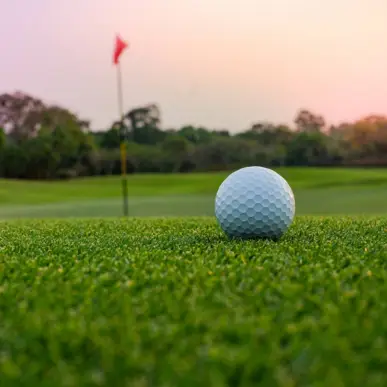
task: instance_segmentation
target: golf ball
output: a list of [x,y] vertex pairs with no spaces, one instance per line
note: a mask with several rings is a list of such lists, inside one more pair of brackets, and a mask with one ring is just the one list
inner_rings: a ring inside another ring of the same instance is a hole
[[221,228],[229,237],[252,238],[278,238],[286,231],[292,222],[295,214],[295,199],[291,188],[285,179],[273,170],[264,167],[250,166],[238,170],[230,174],[223,182],[218,189],[215,200],[215,215]]

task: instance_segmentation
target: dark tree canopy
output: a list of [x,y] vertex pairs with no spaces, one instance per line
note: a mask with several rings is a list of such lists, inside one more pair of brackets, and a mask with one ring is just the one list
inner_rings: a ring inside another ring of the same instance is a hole
[[301,108],[295,116],[294,127],[279,123],[262,121],[258,119],[251,124],[250,128],[233,133],[225,128],[216,130],[198,125],[186,124],[179,128],[163,129],[160,109],[157,104],[149,104],[130,109],[121,120],[114,119],[106,130],[91,131],[91,122],[64,107],[45,103],[42,99],[20,92],[0,94],[0,177],[38,179],[52,179],[121,173],[120,145],[124,140],[127,144],[127,169],[129,173],[144,172],[176,172],[228,170],[248,165],[261,165],[271,167],[287,165],[308,166],[369,165],[387,165],[387,119],[384,115],[372,114],[355,121],[329,127],[322,116]]

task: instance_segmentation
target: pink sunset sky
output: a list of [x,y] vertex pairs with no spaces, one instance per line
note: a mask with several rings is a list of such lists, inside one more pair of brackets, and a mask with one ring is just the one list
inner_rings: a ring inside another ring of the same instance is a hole
[[111,62],[116,32],[131,45],[121,57],[125,108],[129,109],[139,105],[154,102],[161,107],[163,128],[176,128],[186,124],[202,125],[212,129],[245,130],[255,121],[269,121],[291,124],[298,109],[304,107],[323,115],[330,124],[355,119],[370,113],[387,114],[387,0],[96,0],[0,0],[0,93],[21,90],[43,99],[70,108],[86,119],[90,119],[94,130],[107,128],[118,116],[115,68]]

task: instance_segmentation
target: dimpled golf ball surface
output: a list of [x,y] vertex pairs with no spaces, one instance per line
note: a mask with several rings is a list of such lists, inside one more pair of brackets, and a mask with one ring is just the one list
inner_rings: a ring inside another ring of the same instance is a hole
[[278,238],[286,231],[292,222],[295,214],[295,202],[293,193],[290,187],[284,178],[272,170],[262,167],[258,167],[252,166],[243,168],[236,171],[229,175],[220,186],[216,195],[215,204],[215,215],[222,229],[229,237],[252,238]]

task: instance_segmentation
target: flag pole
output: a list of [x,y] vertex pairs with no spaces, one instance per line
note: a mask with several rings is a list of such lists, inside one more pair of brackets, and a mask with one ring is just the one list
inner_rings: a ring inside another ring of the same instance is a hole
[[117,72],[117,83],[118,105],[119,114],[120,118],[119,123],[120,150],[121,160],[121,172],[122,184],[123,204],[123,208],[124,216],[128,216],[128,202],[127,175],[126,171],[127,167],[126,152],[126,128],[124,122],[123,104],[122,81],[121,68],[119,58],[122,53],[129,45],[124,41],[117,35],[116,36],[115,46],[113,54],[113,62],[116,66]]
[[122,80],[121,67],[119,61],[117,64],[117,82],[118,100],[118,104],[120,119],[120,144],[121,166],[122,192],[123,198],[123,212],[125,217],[128,216],[128,192],[127,175],[126,144],[126,130],[124,122],[123,105]]

